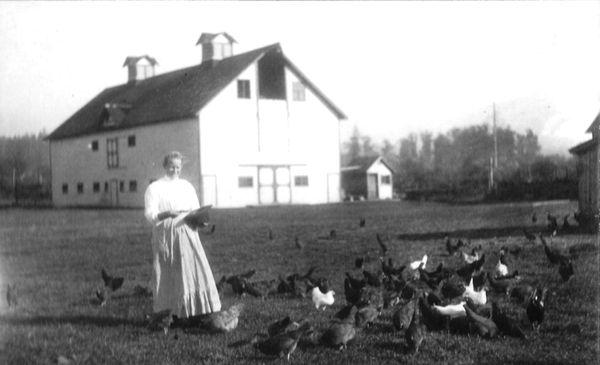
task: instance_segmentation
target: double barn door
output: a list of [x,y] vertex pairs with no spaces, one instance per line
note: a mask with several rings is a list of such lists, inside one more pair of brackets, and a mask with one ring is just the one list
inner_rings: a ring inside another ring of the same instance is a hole
[[290,166],[258,166],[258,184],[259,204],[287,204],[291,203],[291,185]]

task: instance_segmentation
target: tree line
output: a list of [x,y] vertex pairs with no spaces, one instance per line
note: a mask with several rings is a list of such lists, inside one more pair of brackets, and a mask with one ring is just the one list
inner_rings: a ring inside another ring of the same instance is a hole
[[50,163],[48,142],[43,139],[47,136],[46,131],[42,131],[37,134],[28,134],[10,137],[4,136],[0,136],[0,197],[5,199],[9,197],[14,197],[15,187],[34,186],[40,186],[49,191],[50,183]]
[[568,184],[570,198],[576,191],[576,163],[574,158],[557,155],[545,155],[541,154],[537,135],[529,129],[522,133],[515,132],[509,126],[496,128],[495,141],[493,128],[484,123],[460,128],[453,128],[446,132],[435,135],[430,132],[412,133],[393,143],[386,138],[379,144],[375,143],[370,136],[361,134],[356,127],[349,140],[345,142],[342,151],[342,165],[348,164],[355,157],[380,155],[390,164],[394,171],[394,191],[399,192],[423,190],[462,192],[466,194],[481,194],[509,187],[514,190],[518,187],[533,186],[545,187],[561,182]]

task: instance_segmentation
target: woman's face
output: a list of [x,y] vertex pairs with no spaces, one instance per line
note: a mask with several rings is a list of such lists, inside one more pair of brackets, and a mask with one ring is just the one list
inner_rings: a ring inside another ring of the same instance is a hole
[[176,159],[170,159],[167,164],[165,168],[167,176],[171,178],[178,178],[180,174],[182,166],[182,162],[181,159],[180,159],[174,158]]

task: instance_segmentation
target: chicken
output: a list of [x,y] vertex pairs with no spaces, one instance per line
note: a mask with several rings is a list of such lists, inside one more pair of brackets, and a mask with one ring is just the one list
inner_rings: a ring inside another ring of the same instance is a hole
[[385,257],[388,251],[388,247],[387,246],[383,241],[383,240],[378,232],[376,235],[376,238],[379,245],[381,253],[381,257]]
[[557,222],[558,218],[556,216],[552,215],[549,213],[547,213],[548,226],[548,231],[555,235],[559,227]]
[[321,337],[321,342],[326,345],[332,347],[342,350],[346,348],[348,343],[353,340],[356,334],[355,317],[358,310],[356,306],[352,306],[346,317],[340,320],[334,321]]
[[454,275],[449,278],[442,283],[441,290],[442,295],[446,298],[451,299],[462,295],[465,291],[465,286],[458,276]]
[[474,273],[480,269],[483,265],[485,261],[485,254],[483,254],[480,258],[480,259],[470,264],[468,264],[462,267],[457,270],[456,271],[457,274],[466,281],[470,279]]
[[266,355],[285,357],[289,361],[292,353],[294,352],[301,337],[305,336],[311,332],[312,332],[311,324],[306,322],[301,326],[299,328],[272,336],[262,341],[258,341],[256,337],[252,341],[254,347]]
[[364,226],[365,228],[366,223],[366,219],[363,217],[361,217],[359,221],[359,227],[363,228]]
[[524,228],[522,230],[527,240],[532,243],[535,241],[536,237],[536,236]]
[[426,253],[421,260],[414,261],[410,263],[409,267],[413,270],[417,270],[420,267],[425,270],[428,257]]
[[358,269],[362,269],[364,265],[364,261],[365,261],[363,257],[360,257],[355,259],[355,268]]
[[150,315],[146,315],[146,319],[148,322],[147,327],[150,329],[163,329],[165,336],[168,332],[168,330],[173,322],[173,318],[171,314],[171,309],[167,309],[154,313]]
[[106,303],[106,295],[104,291],[100,289],[98,289],[95,291],[95,295],[97,300],[97,304],[101,306],[104,306]]
[[565,232],[570,232],[572,229],[572,227],[568,220],[568,218],[570,214],[566,214],[563,218],[563,222],[562,231]]
[[272,337],[291,330],[294,330],[300,327],[299,323],[291,320],[290,316],[286,316],[286,317],[273,323],[268,326],[267,331],[270,337]]
[[367,305],[359,309],[358,310],[355,316],[355,325],[360,328],[360,327],[367,326],[373,323],[380,313],[378,309],[371,305]]
[[568,261],[569,259],[565,256],[560,253],[556,250],[550,248],[548,244],[542,235],[541,233],[539,236],[542,243],[543,244],[545,253],[547,257],[551,264],[558,264],[562,260]]
[[491,320],[480,315],[476,313],[466,304],[462,307],[464,307],[467,317],[469,321],[476,329],[479,335],[485,338],[494,338],[498,332],[498,328],[496,324]]
[[504,251],[501,251],[499,260],[495,267],[495,274],[498,276],[504,276],[508,275],[508,268],[504,259]]
[[[413,317],[409,326],[405,333],[405,339],[407,343],[409,349],[414,351],[414,353],[418,353],[419,348],[423,341],[425,337],[426,330],[421,322],[421,315],[420,306],[416,305],[413,313]],[[423,297],[418,300],[423,300]]]
[[514,288],[511,289],[510,293],[510,297],[515,299],[519,302],[523,303],[527,301],[532,296],[535,291],[535,290],[532,286],[525,284],[514,287]]
[[480,257],[478,251],[477,253],[474,247],[470,255],[464,252],[462,252],[462,254],[464,261],[468,264],[470,264],[477,261]]
[[366,280],[360,280],[353,278],[350,274],[346,272],[346,277],[344,283],[345,297],[348,303],[353,303],[353,304],[357,303],[360,299],[360,294],[361,290],[366,284]]
[[464,304],[467,304],[464,301],[457,304],[452,304],[444,306],[433,305],[432,308],[442,315],[448,317],[453,318],[462,317],[466,316],[466,313],[464,309]]
[[449,255],[451,256],[455,254],[459,249],[459,248],[463,246],[463,242],[460,240],[458,241],[456,245],[452,245],[450,238],[447,235],[445,238],[445,243],[446,249]]
[[233,330],[237,327],[239,321],[239,317],[244,307],[243,303],[238,303],[233,305],[225,311],[214,312],[202,317],[200,320],[200,325],[202,328],[212,332],[229,332]]
[[332,290],[330,290],[326,293],[322,293],[318,286],[315,286],[311,291],[311,298],[317,310],[322,307],[325,311],[326,306],[332,306],[334,302],[334,296],[335,292]]
[[560,260],[558,271],[561,277],[565,282],[569,280],[574,274],[574,271],[572,263],[570,260]]
[[534,212],[532,215],[531,219],[533,224],[537,223],[537,219],[538,221],[536,213]]
[[16,287],[16,283],[11,286],[12,285],[8,284],[6,286],[6,297],[7,303],[9,308],[14,307],[16,307],[18,303]]
[[377,274],[374,274],[366,270],[363,270],[363,275],[368,285],[375,287],[380,287],[382,283],[382,277],[381,279],[382,274],[381,272]]
[[208,205],[199,208],[188,213],[184,218],[183,221],[193,229],[201,228],[206,226],[209,221],[209,211],[212,206]]
[[124,278],[122,277],[115,277],[108,275],[104,268],[102,268],[101,271],[101,275],[103,280],[106,287],[112,289],[110,290],[115,291],[117,290],[122,286],[124,282]]
[[525,335],[523,331],[518,325],[516,321],[508,317],[500,308],[496,302],[492,302],[492,318],[493,322],[498,326],[499,331],[509,336],[520,338],[525,338]]
[[487,277],[488,283],[489,283],[491,288],[497,293],[508,295],[510,290],[510,287],[512,283],[508,280],[495,280],[490,273],[487,273]]
[[529,299],[526,309],[527,316],[534,329],[539,330],[544,318],[545,308],[545,299],[547,292],[547,288],[543,288],[542,290],[538,289],[537,288]]
[[408,328],[412,319],[414,312],[415,307],[418,303],[417,299],[413,299],[408,302],[403,306],[394,312],[392,318],[392,322],[394,326],[397,330],[404,330]]
[[274,238],[274,234],[271,228],[269,228],[268,231],[268,238],[271,242]]
[[473,285],[473,280],[472,278],[469,284],[465,289],[464,294],[463,292],[463,297],[472,299],[475,304],[478,305],[485,305],[487,301],[486,289],[485,287],[483,288],[479,291],[475,291]]

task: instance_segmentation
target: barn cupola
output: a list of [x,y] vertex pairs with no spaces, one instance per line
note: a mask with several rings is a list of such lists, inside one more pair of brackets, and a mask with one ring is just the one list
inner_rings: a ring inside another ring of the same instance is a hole
[[132,56],[126,58],[123,67],[127,66],[128,76],[128,83],[134,83],[141,80],[151,77],[155,75],[155,66],[159,64],[155,59],[147,55],[146,55],[136,57]]
[[237,43],[234,38],[224,32],[219,33],[202,33],[196,45],[201,45],[202,49],[202,63],[218,61],[233,55],[233,43]]

